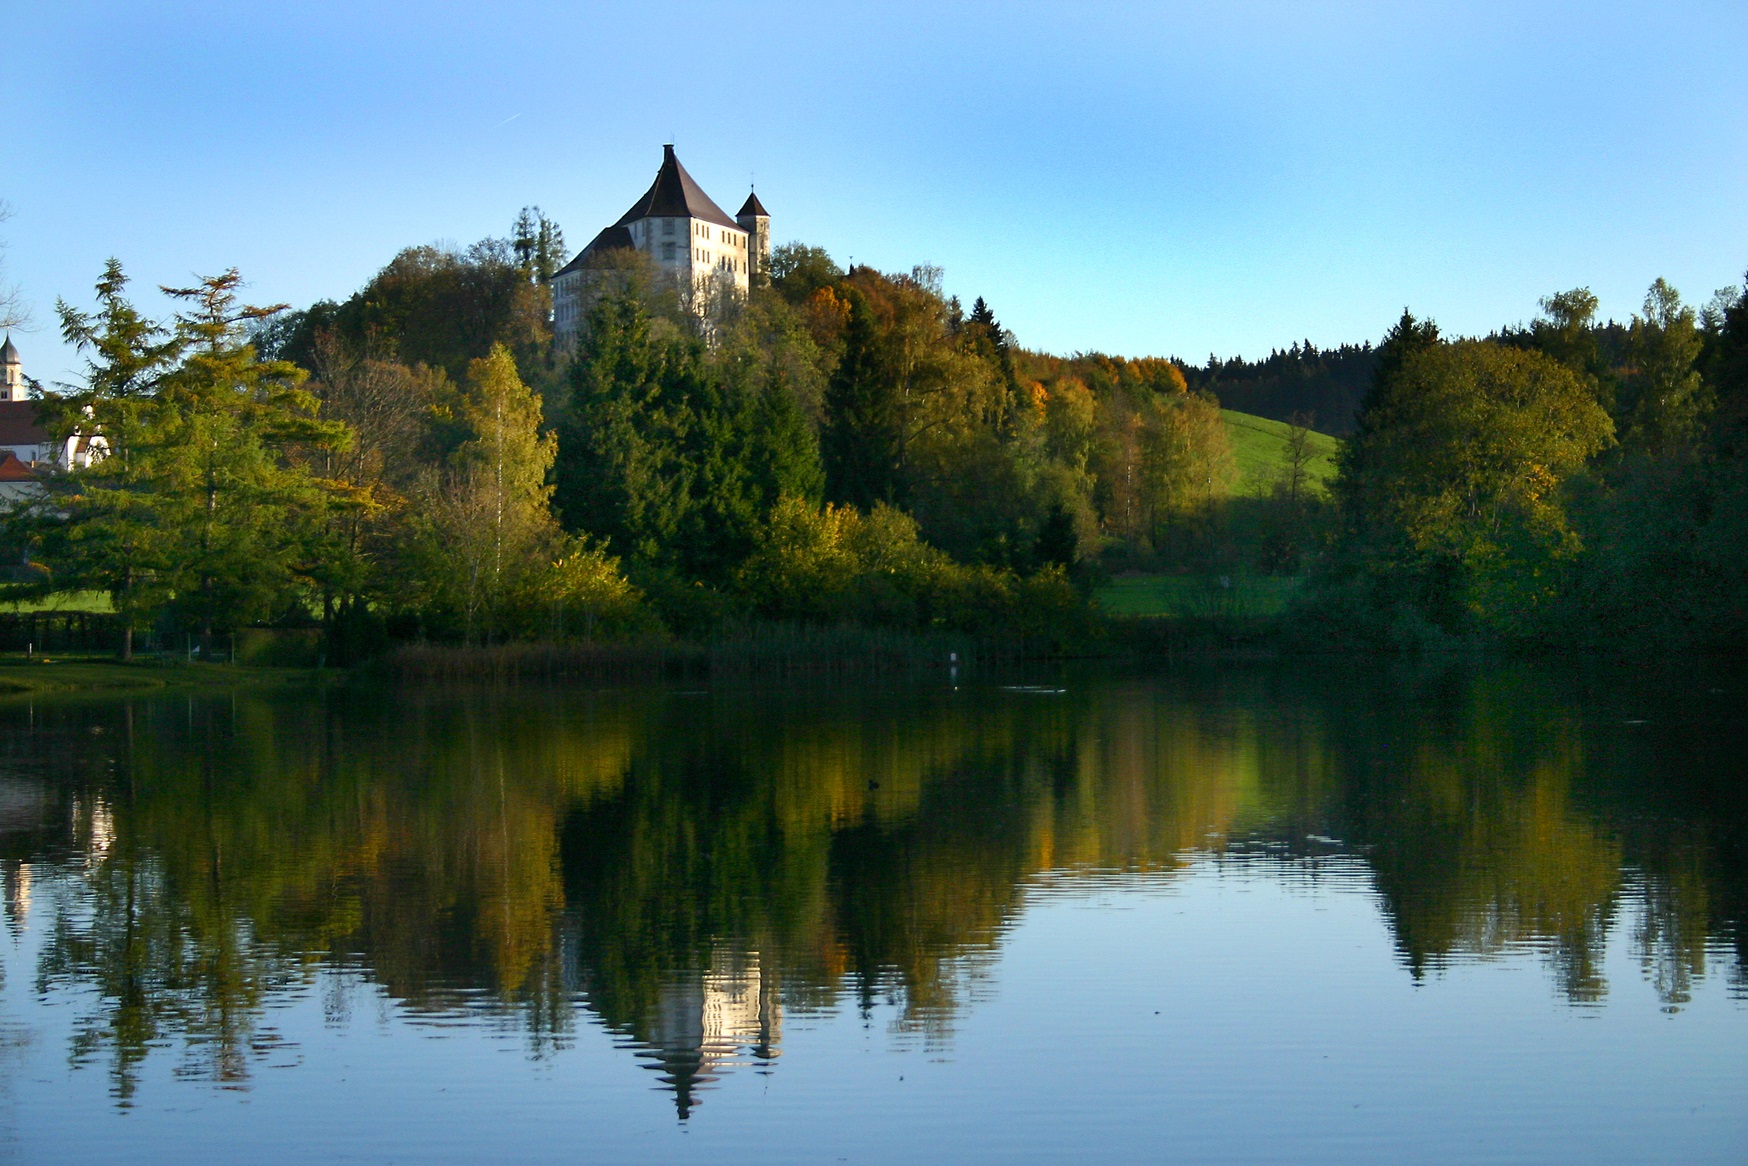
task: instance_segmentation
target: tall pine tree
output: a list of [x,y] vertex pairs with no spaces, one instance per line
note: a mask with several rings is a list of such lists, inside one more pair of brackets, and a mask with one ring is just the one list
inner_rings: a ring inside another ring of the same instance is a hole
[[843,353],[826,389],[822,448],[828,500],[869,510],[879,502],[896,503],[901,500],[902,419],[892,382],[880,360],[873,311],[864,294],[853,288],[849,293],[850,311],[843,338]]

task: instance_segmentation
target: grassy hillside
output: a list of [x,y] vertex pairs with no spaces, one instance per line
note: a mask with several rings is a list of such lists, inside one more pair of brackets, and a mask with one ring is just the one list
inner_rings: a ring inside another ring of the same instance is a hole
[[[1239,473],[1233,492],[1239,496],[1265,496],[1272,488],[1286,455],[1286,439],[1290,427],[1285,423],[1230,410],[1221,410]],[[1314,482],[1327,488],[1335,473],[1334,454],[1339,444],[1337,439],[1321,433],[1310,432],[1308,445],[1314,456],[1308,468]]]
[[[1115,615],[1256,619],[1279,614],[1303,582],[1300,578],[1257,575],[1244,567],[1221,567],[1212,575],[1127,573],[1112,580],[1096,596],[1104,610]],[[1226,508],[1224,536],[1240,562],[1251,563],[1263,537],[1267,506],[1264,501],[1282,475],[1286,459],[1289,424],[1231,410],[1221,410],[1238,471],[1231,504]],[[1312,456],[1307,469],[1315,487],[1327,490],[1333,482],[1338,439],[1312,431],[1306,444]]]
[[57,593],[30,600],[0,602],[0,613],[9,614],[48,613],[81,613],[108,614],[114,610],[109,593],[102,591],[74,591]]

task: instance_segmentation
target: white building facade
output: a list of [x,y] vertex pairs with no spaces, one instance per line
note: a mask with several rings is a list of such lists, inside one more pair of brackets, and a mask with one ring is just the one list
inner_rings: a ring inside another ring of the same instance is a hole
[[770,246],[769,216],[754,194],[749,196],[739,213],[732,219],[704,193],[678,160],[672,145],[665,145],[663,162],[652,186],[616,223],[601,232],[552,279],[555,342],[562,348],[572,347],[586,307],[593,274],[614,250],[636,251],[647,257],[655,269],[706,304],[712,293],[726,291],[745,296],[756,276],[768,266]]

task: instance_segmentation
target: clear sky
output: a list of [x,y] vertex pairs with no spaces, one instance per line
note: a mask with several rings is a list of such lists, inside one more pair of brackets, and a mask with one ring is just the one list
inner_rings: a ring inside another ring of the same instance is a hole
[[8,273],[35,305],[36,330],[16,337],[31,375],[58,380],[72,366],[52,327],[55,296],[83,303],[104,258],[119,256],[154,309],[152,286],[239,266],[257,303],[346,297],[405,245],[503,235],[523,204],[540,204],[578,248],[645,190],[670,139],[694,177],[732,213],[754,177],[778,241],[799,239],[888,270],[933,262],[965,301],[982,294],[1027,347],[1183,356],[1256,355],[1305,337],[1321,345],[1378,338],[1403,305],[1467,334],[1530,318],[1539,295],[1586,283],[1600,295],[1604,314],[1626,318],[1659,274],[1700,302],[1748,268],[1748,5],[1739,0],[1638,3],[1096,3],[521,3],[95,3],[0,0],[7,64],[0,83],[6,137],[0,194],[17,212],[3,227]]

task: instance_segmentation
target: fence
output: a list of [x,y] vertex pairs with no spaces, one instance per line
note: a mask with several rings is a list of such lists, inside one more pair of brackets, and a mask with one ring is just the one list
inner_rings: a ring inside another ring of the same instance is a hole
[[30,613],[0,613],[0,651],[33,651],[37,653],[61,651],[117,651],[121,641],[121,624],[114,614],[78,612],[34,612]]

